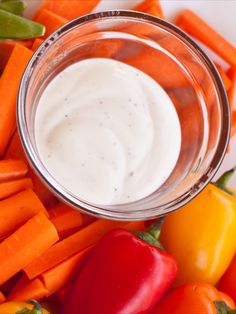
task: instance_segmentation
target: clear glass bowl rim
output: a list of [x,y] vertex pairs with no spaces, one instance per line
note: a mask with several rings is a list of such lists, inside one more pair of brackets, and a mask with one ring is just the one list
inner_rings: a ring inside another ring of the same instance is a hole
[[[27,157],[31,165],[41,179],[58,197],[74,207],[79,209],[85,212],[98,217],[116,220],[146,220],[155,218],[164,215],[181,207],[198,195],[205,187],[209,183],[221,164],[227,149],[230,135],[230,109],[226,92],[220,76],[213,63],[206,54],[192,38],[176,26],[164,20],[144,13],[127,10],[110,10],[101,12],[89,14],[75,19],[62,26],[47,38],[32,56],[26,68],[22,77],[18,93],[17,102],[17,126],[22,144]],[[214,156],[208,168],[194,186],[188,191],[171,202],[167,203],[160,207],[156,207],[143,210],[130,211],[114,210],[110,210],[105,206],[100,206],[92,205],[83,201],[66,191],[51,175],[45,174],[45,170],[42,166],[40,160],[35,152],[30,140],[27,128],[25,106],[26,95],[30,79],[40,57],[41,52],[51,45],[60,37],[83,24],[100,19],[109,19],[119,18],[136,19],[153,24],[175,35],[186,44],[198,55],[214,79],[214,84],[216,88],[221,105],[222,113],[222,127],[218,145]],[[164,214],[158,212],[165,211]]]

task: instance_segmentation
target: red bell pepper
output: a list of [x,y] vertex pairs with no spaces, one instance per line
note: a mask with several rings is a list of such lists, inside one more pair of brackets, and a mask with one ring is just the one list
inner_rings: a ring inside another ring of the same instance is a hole
[[235,255],[228,268],[221,279],[219,285],[219,289],[224,292],[228,294],[234,301],[236,304],[236,255]]
[[235,305],[232,299],[227,295],[219,291],[213,286],[209,284],[205,283],[191,283],[179,287],[172,291],[163,298],[157,305],[151,314],[235,314],[236,310],[230,310],[234,309]]
[[158,232],[155,227],[151,227],[146,233],[142,232],[133,233],[122,229],[115,229],[106,234],[97,244],[91,253],[88,260],[76,281],[69,298],[64,307],[63,314],[76,314],[80,313],[87,314],[140,314],[148,313],[169,287],[173,281],[176,275],[177,268],[175,260],[168,254],[161,249],[156,237]]

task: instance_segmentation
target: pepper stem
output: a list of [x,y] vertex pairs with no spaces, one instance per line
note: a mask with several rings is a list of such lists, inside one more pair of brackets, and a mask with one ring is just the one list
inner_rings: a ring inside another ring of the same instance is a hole
[[232,309],[223,301],[214,301],[215,306],[217,310],[217,314],[236,314],[236,309]]
[[164,216],[163,216],[159,218],[157,222],[153,224],[148,228],[147,232],[157,240],[159,238],[161,230],[161,227],[164,221]]
[[24,308],[23,309],[16,312],[15,314],[43,314],[43,310],[41,305],[35,300],[31,300],[26,303],[28,303],[33,305],[34,307],[32,309]]
[[233,175],[236,169],[236,166],[231,169],[227,171],[215,182],[213,184],[217,187],[221,189],[231,195],[233,194],[227,189],[227,185],[229,181]]
[[158,240],[160,233],[161,227],[164,220],[164,217],[162,217],[158,219],[158,221],[149,227],[146,232],[132,231],[135,235],[144,241],[150,244],[151,245],[155,246],[162,250],[164,250],[163,246],[161,244]]

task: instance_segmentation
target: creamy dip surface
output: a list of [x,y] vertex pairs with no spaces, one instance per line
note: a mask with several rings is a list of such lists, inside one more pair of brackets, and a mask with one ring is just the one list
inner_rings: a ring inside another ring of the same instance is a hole
[[102,58],[96,58],[80,61],[66,68],[50,82],[43,93],[38,105],[35,121],[35,132],[37,149],[44,165],[52,176],[67,190],[83,200],[100,205],[110,205],[127,203],[141,199],[149,195],[161,186],[173,171],[179,156],[181,144],[181,132],[179,120],[174,105],[166,93],[159,84],[146,74],[135,68],[118,61]]

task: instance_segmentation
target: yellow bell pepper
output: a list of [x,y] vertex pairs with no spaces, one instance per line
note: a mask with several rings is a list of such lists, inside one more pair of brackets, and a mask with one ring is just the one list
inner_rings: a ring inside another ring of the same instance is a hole
[[178,267],[178,271],[175,283],[175,286],[195,281],[208,283],[213,285],[217,283],[229,265],[236,251],[236,198],[226,188],[226,183],[235,170],[233,169],[224,174],[216,183],[211,183],[193,200],[179,210],[171,214],[166,217],[162,226],[160,241],[168,252],[174,256],[177,262]]
[[18,302],[10,301],[12,302],[7,302],[0,304],[0,314],[50,314],[47,310],[43,309],[36,301],[34,301],[27,303],[22,302]]

